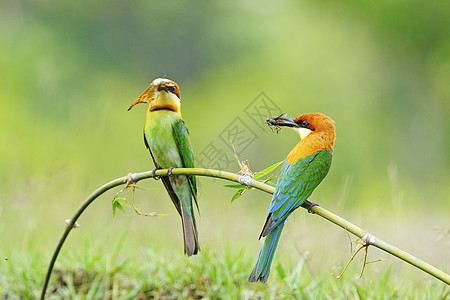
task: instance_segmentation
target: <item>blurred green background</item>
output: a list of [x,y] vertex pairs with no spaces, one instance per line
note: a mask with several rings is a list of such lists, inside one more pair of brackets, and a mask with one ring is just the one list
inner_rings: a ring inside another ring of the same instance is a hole
[[[146,108],[142,105],[127,113],[127,108],[153,79],[164,75],[180,84],[183,116],[190,131],[194,150],[198,159],[213,145],[221,152],[223,170],[239,171],[225,137],[236,118],[253,135],[241,141],[240,158],[249,160],[254,172],[284,158],[297,141],[296,133],[285,130],[276,135],[246,112],[256,109],[262,98],[292,116],[315,111],[326,113],[336,121],[337,138],[331,171],[311,199],[393,244],[447,271],[450,267],[449,205],[450,181],[450,2],[417,0],[405,2],[379,1],[242,1],[198,2],[156,1],[7,1],[0,2],[0,139],[0,253],[2,274],[36,265],[44,269],[64,227],[64,219],[70,218],[86,196],[103,183],[131,172],[149,171],[153,165],[141,138]],[[146,251],[177,255],[183,251],[180,221],[160,182],[149,180],[138,184],[152,191],[137,190],[136,200],[142,210],[168,214],[163,218],[141,218],[132,212],[112,218],[110,201],[115,193],[110,192],[92,205],[80,219],[81,228],[72,233],[60,256],[76,255],[88,244],[92,252],[106,255],[117,242],[121,233],[127,232],[125,245],[119,255],[121,259],[145,257]],[[257,238],[265,220],[270,198],[267,194],[255,191],[230,204],[234,191],[223,187],[224,181],[200,177],[200,215],[198,222],[201,246],[220,255],[225,248],[235,254],[244,248],[246,257],[255,261],[261,244]],[[312,273],[325,276],[338,271],[350,254],[347,234],[328,222],[299,210],[290,218],[274,261],[293,266],[304,251],[312,252],[309,263]],[[387,262],[372,265],[367,272],[377,273],[394,265],[393,275],[408,274],[408,280],[420,282],[430,277],[374,249],[371,259],[386,258]],[[201,160],[204,167],[214,167],[213,161]],[[358,263],[351,272],[359,272]]]

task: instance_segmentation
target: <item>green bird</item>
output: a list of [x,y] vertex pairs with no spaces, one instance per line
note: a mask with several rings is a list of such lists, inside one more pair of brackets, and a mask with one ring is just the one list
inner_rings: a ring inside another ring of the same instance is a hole
[[160,177],[163,183],[182,220],[184,243],[184,252],[189,256],[197,254],[199,250],[198,235],[192,201],[193,198],[198,210],[197,197],[196,178],[192,175],[171,175],[171,168],[194,168],[194,157],[190,141],[188,130],[182,118],[180,106],[181,106],[179,86],[174,81],[164,78],[157,78],[151,82],[149,86],[136,101],[134,101],[128,110],[139,103],[149,103],[149,107],[146,115],[144,130],[144,142],[153,160],[155,167],[153,174],[156,169],[163,168],[169,168],[169,176]]
[[277,181],[276,188],[269,209],[267,218],[259,238],[266,237],[259,254],[257,262],[249,278],[249,282],[267,282],[273,258],[286,221],[292,212],[306,202],[310,208],[317,204],[307,201],[316,187],[320,184],[330,169],[335,138],[335,130],[334,121],[329,117],[321,113],[306,113],[294,119],[288,118],[284,115],[266,120],[269,125],[291,127],[299,133],[301,141],[290,151],[285,161]]

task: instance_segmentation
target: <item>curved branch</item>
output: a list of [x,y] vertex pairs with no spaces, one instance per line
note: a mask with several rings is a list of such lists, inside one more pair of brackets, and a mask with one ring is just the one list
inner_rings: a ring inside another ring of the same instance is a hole
[[[450,275],[423,261],[402,250],[395,247],[379,239],[355,225],[320,206],[313,206],[311,211],[320,216],[350,232],[362,239],[369,245],[372,245],[410,264],[431,275],[445,283],[450,284]],[[57,258],[60,251],[71,230],[75,227],[76,222],[84,211],[94,200],[107,191],[115,187],[125,184],[132,184],[144,179],[152,178],[152,171],[137,173],[132,173],[120,178],[115,179],[100,187],[91,194],[78,209],[67,225],[57,245],[50,262],[46,276],[40,299],[44,299],[52,271]],[[247,175],[240,175],[224,171],[198,168],[176,168],[171,170],[173,175],[194,175],[219,178],[240,183],[260,190],[270,194],[274,193],[275,188],[254,179]],[[161,169],[154,172],[154,176],[168,176],[168,169]]]

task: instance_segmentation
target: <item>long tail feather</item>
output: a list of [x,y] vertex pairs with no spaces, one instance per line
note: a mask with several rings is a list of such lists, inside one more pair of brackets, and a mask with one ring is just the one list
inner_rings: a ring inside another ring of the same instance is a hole
[[[186,212],[183,206],[181,210],[182,212],[182,223],[183,227],[184,247],[184,253],[190,256],[197,254],[200,249],[198,241],[198,234],[195,220],[193,215],[193,211],[191,212],[192,214],[190,215]],[[192,205],[190,208],[192,209]]]
[[277,246],[279,240],[284,226],[284,222],[277,227],[272,230],[266,237],[263,245],[260,251],[257,262],[248,280],[251,282],[261,281],[262,282],[266,282],[268,278],[270,271],[271,266],[273,259]]

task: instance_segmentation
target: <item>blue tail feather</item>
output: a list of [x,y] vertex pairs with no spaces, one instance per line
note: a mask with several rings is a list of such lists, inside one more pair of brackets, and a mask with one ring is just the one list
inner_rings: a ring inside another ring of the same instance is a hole
[[266,237],[263,245],[260,251],[257,262],[249,278],[249,282],[255,282],[260,280],[262,282],[266,282],[268,278],[270,271],[271,266],[276,249],[284,226],[284,222],[278,226],[271,231]]

